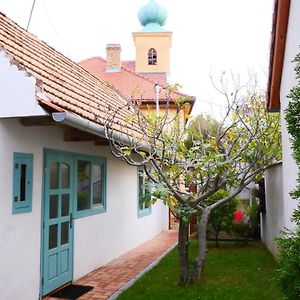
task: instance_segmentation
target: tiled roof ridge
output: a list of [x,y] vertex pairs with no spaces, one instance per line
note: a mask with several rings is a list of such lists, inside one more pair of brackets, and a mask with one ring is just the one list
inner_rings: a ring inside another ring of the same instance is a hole
[[[166,88],[170,85],[163,85],[148,77],[146,76],[148,75],[143,75],[132,70],[125,67],[121,66],[121,68],[128,72],[132,73],[133,74],[150,82],[154,84],[156,84],[162,87],[162,88]],[[171,92],[180,95],[178,96],[183,96],[190,97],[192,100],[193,96],[188,95],[181,92],[175,89]]]
[[[157,85],[164,87],[162,88],[166,88],[169,86],[167,85],[163,85],[158,82],[155,81],[145,75],[140,74],[130,69],[123,66],[121,66],[121,69],[125,71],[150,82],[153,84],[159,84]],[[102,61],[103,62],[107,62],[107,60],[100,56],[95,56],[81,61],[77,63],[79,64],[90,61],[96,59],[98,59]],[[180,91],[175,90],[171,92],[179,95],[180,96],[186,96],[192,98],[194,97],[189,95],[180,92]]]
[[[78,115],[84,118],[97,123],[103,124],[107,106],[111,106],[117,110],[122,107],[127,103],[126,99],[113,89],[105,82],[101,80],[74,61],[53,48],[43,41],[23,28],[0,11],[0,49],[5,53],[11,64],[36,79],[36,86],[42,88],[45,92],[51,103]],[[126,116],[131,114],[125,110],[116,114],[116,120],[122,124],[126,123]],[[136,131],[136,124],[132,129]]]
[[[126,99],[127,101],[131,101],[129,98],[122,94],[122,92],[114,85],[113,85],[106,81],[104,81],[107,85],[108,87],[112,89],[118,94],[122,97]],[[88,61],[98,59],[102,61],[103,62],[108,62],[105,59],[99,56],[93,56],[95,57],[91,57],[87,59],[83,60],[77,63],[80,65],[83,63],[88,62]]]
[[[0,11],[0,15],[4,17],[9,23],[12,23],[15,27],[19,27],[22,31],[26,31],[26,34],[30,35],[33,38],[37,40],[41,40],[38,37],[24,28],[16,22],[14,21],[4,13]],[[49,47],[53,48],[52,47],[48,45],[48,47]]]

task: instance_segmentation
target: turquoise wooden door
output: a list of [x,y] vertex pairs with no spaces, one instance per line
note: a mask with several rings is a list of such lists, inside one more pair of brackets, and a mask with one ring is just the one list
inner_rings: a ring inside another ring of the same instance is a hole
[[73,194],[73,160],[72,155],[54,151],[46,151],[46,157],[44,187],[43,245],[42,291],[44,295],[72,280],[73,248],[72,202]]

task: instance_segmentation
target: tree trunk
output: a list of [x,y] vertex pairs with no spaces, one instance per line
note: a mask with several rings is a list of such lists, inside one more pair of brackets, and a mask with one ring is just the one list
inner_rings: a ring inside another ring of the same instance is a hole
[[189,281],[190,280],[189,275],[189,263],[188,258],[189,258],[188,254],[189,246],[189,224],[184,222],[180,217],[179,229],[178,236],[178,247],[180,266],[180,282],[182,285],[186,285]]
[[202,212],[201,217],[199,224],[198,240],[199,246],[199,251],[197,259],[195,264],[196,268],[195,272],[198,279],[202,279],[201,278],[204,268],[206,262],[207,246],[207,225],[210,213],[210,209],[206,207],[207,208],[204,208]]

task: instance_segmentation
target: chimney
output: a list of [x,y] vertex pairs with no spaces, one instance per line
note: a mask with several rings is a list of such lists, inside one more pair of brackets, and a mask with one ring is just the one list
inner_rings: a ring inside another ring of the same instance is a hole
[[106,54],[107,64],[106,71],[109,72],[120,72],[121,66],[121,61],[120,56],[121,52],[121,48],[120,44],[107,44],[106,49]]

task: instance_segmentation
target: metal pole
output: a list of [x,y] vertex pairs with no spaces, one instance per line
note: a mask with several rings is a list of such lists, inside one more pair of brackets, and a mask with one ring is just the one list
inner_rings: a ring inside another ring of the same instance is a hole
[[155,84],[154,89],[156,93],[156,112],[158,118],[160,112],[159,107],[159,94],[161,87],[157,84]]

